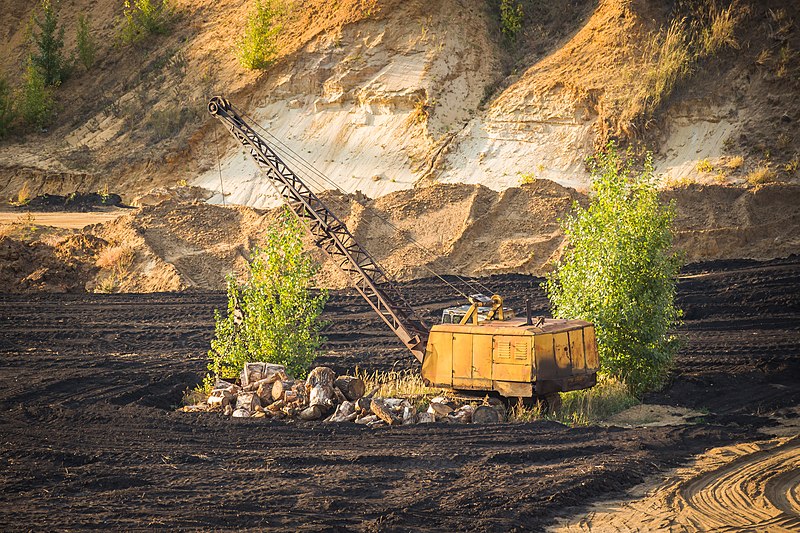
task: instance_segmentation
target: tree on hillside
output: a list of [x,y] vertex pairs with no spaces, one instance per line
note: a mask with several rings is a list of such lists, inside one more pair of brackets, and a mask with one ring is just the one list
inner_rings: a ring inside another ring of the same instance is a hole
[[78,58],[81,62],[87,71],[94,65],[96,54],[96,43],[91,33],[91,25],[89,20],[86,16],[82,15],[78,19],[78,27],[76,37],[76,42],[78,54]]
[[11,88],[4,75],[0,72],[0,139],[6,136],[10,130],[15,117],[15,113],[13,95]]
[[22,86],[20,90],[18,106],[20,115],[25,123],[40,128],[44,128],[50,123],[55,112],[55,102],[52,93],[52,89],[46,86],[44,75],[30,62],[24,76]]
[[325,291],[314,294],[310,290],[316,268],[312,260],[303,251],[301,225],[286,208],[275,224],[269,229],[264,247],[253,249],[248,266],[248,279],[241,283],[232,276],[228,276],[228,314],[224,317],[215,311],[216,326],[214,338],[211,343],[209,369],[214,377],[229,378],[237,376],[246,362],[259,361],[282,364],[293,377],[301,377],[306,374],[323,340],[320,334],[323,323],[319,318],[328,297]]
[[59,85],[63,81],[66,71],[66,62],[63,56],[62,50],[64,46],[64,28],[59,26],[56,6],[49,0],[42,0],[41,6],[42,10],[41,16],[34,15],[33,22],[35,27],[32,33],[32,38],[34,49],[31,53],[30,60],[33,66],[38,70],[47,86]]
[[638,393],[661,386],[665,379],[679,343],[669,332],[677,323],[681,313],[675,304],[676,280],[681,265],[679,256],[672,250],[674,207],[660,203],[650,155],[641,170],[635,170],[632,156],[621,157],[611,142],[605,150],[590,160],[592,180],[589,208],[574,205],[574,213],[561,222],[568,242],[564,255],[544,285],[556,317],[585,319],[595,324],[602,369],[625,382],[633,393]]
[[277,38],[282,28],[280,21],[286,15],[286,7],[281,0],[257,0],[248,16],[243,36],[237,43],[237,55],[241,65],[248,69],[265,69],[270,65],[277,53]]

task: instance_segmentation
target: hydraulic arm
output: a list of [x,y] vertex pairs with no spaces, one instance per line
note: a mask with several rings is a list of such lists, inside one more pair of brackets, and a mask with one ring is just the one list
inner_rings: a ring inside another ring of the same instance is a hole
[[263,171],[283,200],[313,236],[317,245],[324,250],[349,278],[357,290],[419,361],[423,361],[428,334],[428,330],[373,258],[363,249],[346,227],[243,119],[226,99],[214,96],[208,106],[209,112],[221,121]]

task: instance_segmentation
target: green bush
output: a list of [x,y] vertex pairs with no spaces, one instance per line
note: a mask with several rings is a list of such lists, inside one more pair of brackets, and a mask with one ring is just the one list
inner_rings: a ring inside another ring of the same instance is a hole
[[50,86],[59,85],[64,79],[67,68],[67,64],[63,56],[62,50],[64,46],[64,28],[58,26],[57,8],[50,0],[42,0],[42,17],[34,16],[33,21],[36,28],[32,34],[34,49],[30,57],[30,61],[43,77],[45,85]]
[[51,89],[46,86],[45,78],[41,73],[33,64],[28,64],[20,93],[19,104],[19,113],[26,124],[42,128],[46,127],[51,121],[55,111],[55,104]]
[[213,376],[228,378],[236,377],[247,361],[259,361],[283,364],[291,375],[297,378],[305,376],[323,340],[320,334],[323,324],[319,317],[327,299],[327,293],[323,291],[315,295],[310,290],[315,265],[303,251],[300,225],[289,211],[285,210],[275,226],[268,231],[265,247],[253,250],[249,264],[249,279],[241,284],[232,276],[228,276],[228,312],[226,317],[215,311],[215,336],[211,343],[209,369]]
[[89,19],[81,14],[78,19],[78,25],[76,37],[77,48],[78,54],[78,58],[86,70],[89,70],[94,64],[96,56],[96,43],[91,33],[91,27]]
[[504,36],[514,42],[522,28],[524,16],[523,8],[519,0],[501,0],[500,5],[500,14],[501,30]]
[[170,31],[174,17],[174,11],[169,0],[126,0],[124,5],[123,18],[120,29],[119,38],[122,43],[126,45],[134,44],[151,35],[166,34]]
[[664,382],[679,343],[669,332],[678,323],[681,312],[675,305],[676,280],[680,267],[680,259],[672,249],[674,208],[660,203],[653,172],[652,157],[648,156],[642,171],[635,170],[630,152],[623,159],[611,142],[605,150],[590,160],[592,183],[589,208],[574,205],[574,213],[561,222],[569,243],[562,258],[544,285],[555,316],[562,318],[581,318],[595,323],[602,368],[622,381],[636,394],[658,387]]
[[245,30],[243,37],[237,43],[237,55],[241,65],[248,69],[265,69],[270,65],[277,53],[277,38],[282,28],[280,21],[285,14],[285,5],[279,0],[256,0],[253,10],[249,13]]
[[10,131],[16,115],[14,107],[14,96],[11,88],[4,76],[0,75],[0,139],[4,138]]

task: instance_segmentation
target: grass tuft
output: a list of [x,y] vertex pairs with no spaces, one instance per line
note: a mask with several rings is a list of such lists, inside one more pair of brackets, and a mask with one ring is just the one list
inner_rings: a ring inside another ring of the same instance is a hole
[[762,166],[747,174],[745,178],[748,183],[754,186],[774,182],[776,179],[776,173],[768,166]]

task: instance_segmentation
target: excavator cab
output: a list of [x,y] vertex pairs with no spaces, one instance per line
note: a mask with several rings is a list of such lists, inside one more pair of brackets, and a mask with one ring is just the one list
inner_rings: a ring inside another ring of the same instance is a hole
[[502,299],[497,295],[490,297],[480,294],[473,294],[468,297],[471,304],[450,307],[443,310],[441,321],[442,324],[462,324],[470,322],[477,324],[482,323],[488,320],[504,320],[516,317],[513,309],[502,306]]

